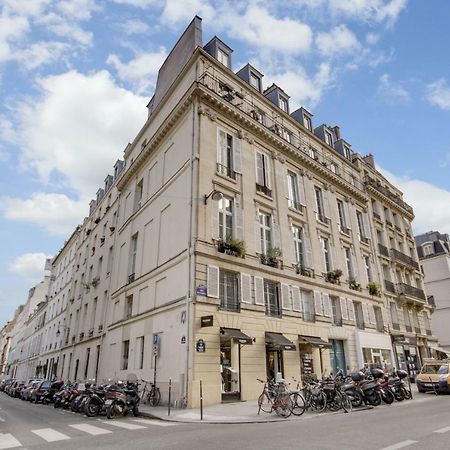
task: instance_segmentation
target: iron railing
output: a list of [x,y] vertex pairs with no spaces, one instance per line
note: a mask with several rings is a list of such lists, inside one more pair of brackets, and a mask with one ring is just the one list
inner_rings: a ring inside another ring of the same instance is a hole
[[378,244],[378,249],[380,254],[384,256],[389,258],[390,257],[388,248],[385,246],[381,244]]
[[396,249],[392,248],[390,250],[391,257],[396,261],[413,268],[416,270],[419,270],[419,264],[414,259],[400,251]]
[[416,287],[411,286],[405,283],[397,283],[397,286],[398,294],[416,298],[421,300],[425,302],[426,300],[425,292],[423,290]]

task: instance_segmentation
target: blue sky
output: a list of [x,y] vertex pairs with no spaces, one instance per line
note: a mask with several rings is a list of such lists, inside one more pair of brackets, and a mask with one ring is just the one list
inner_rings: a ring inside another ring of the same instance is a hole
[[157,72],[167,53],[196,13],[203,18],[204,44],[216,34],[234,49],[233,66],[236,71],[249,61],[263,73],[265,87],[276,81],[291,97],[291,107],[303,105],[313,113],[315,126],[325,123],[340,126],[342,136],[361,154],[373,153],[381,170],[404,191],[406,200],[416,209],[415,233],[434,230],[450,233],[450,143],[447,137],[450,114],[450,60],[448,52],[450,3],[442,1],[425,2],[402,0],[287,0],[281,1],[165,0],[1,0],[0,5],[0,252],[0,326],[10,318],[16,306],[25,301],[28,289],[42,278],[45,257],[54,255],[87,212],[89,202],[117,159],[145,121],[147,103],[152,94]]

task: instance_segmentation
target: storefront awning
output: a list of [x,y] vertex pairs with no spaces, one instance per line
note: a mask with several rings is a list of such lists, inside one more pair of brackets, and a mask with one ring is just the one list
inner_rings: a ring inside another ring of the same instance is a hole
[[430,345],[429,344],[429,348],[432,350],[434,350],[438,352],[443,353],[447,355],[450,354],[450,352],[442,348],[435,345],[434,346]]
[[333,346],[328,342],[323,340],[319,337],[311,336],[306,336],[300,335],[299,338],[299,342],[305,344],[309,344],[314,347],[323,348],[330,348]]
[[253,339],[238,329],[226,328],[221,328],[221,334],[227,335],[228,336],[235,342],[241,344],[251,344],[253,343]]
[[266,332],[265,337],[265,341],[267,345],[268,343],[270,347],[281,350],[296,350],[295,344],[281,334],[276,333]]

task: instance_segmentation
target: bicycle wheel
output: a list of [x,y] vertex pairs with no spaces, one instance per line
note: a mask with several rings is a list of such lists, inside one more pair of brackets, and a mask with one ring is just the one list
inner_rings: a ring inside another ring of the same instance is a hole
[[342,402],[341,400],[342,409],[343,409],[345,413],[348,413],[352,411],[352,402],[350,398],[344,393],[341,393]]
[[295,416],[300,416],[304,413],[306,408],[306,404],[305,400],[301,394],[299,393],[292,393],[290,395],[293,406],[292,409],[292,414],[297,415]]
[[160,402],[161,398],[161,394],[159,388],[157,387],[153,387],[149,394],[148,399],[150,406],[158,406]]
[[261,409],[263,412],[270,413],[272,412],[272,403],[268,396],[266,392],[264,392],[259,396],[258,401],[259,412]]
[[342,396],[338,391],[334,391],[329,393],[329,398],[327,398],[327,406],[330,411],[337,411],[342,408]]
[[405,387],[403,385],[401,388],[403,395],[405,399],[410,399],[412,398],[411,395],[410,391]]
[[312,411],[319,413],[324,412],[327,406],[327,401],[325,393],[322,391],[317,391],[319,392],[310,395],[309,404],[310,407]]
[[283,395],[278,395],[274,403],[275,403],[274,408],[277,415],[284,418],[288,418],[291,414],[292,412],[293,404],[291,398],[289,394],[281,394]]
[[140,397],[140,401],[141,403],[146,404],[148,400],[148,395],[149,393],[145,386],[141,393]]

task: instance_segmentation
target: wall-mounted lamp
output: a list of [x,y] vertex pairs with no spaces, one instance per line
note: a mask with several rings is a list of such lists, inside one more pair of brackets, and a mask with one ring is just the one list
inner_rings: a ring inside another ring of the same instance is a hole
[[209,194],[204,196],[204,203],[206,206],[208,198],[210,198],[210,196],[212,200],[217,201],[221,200],[223,197],[223,193],[215,189],[213,189]]

